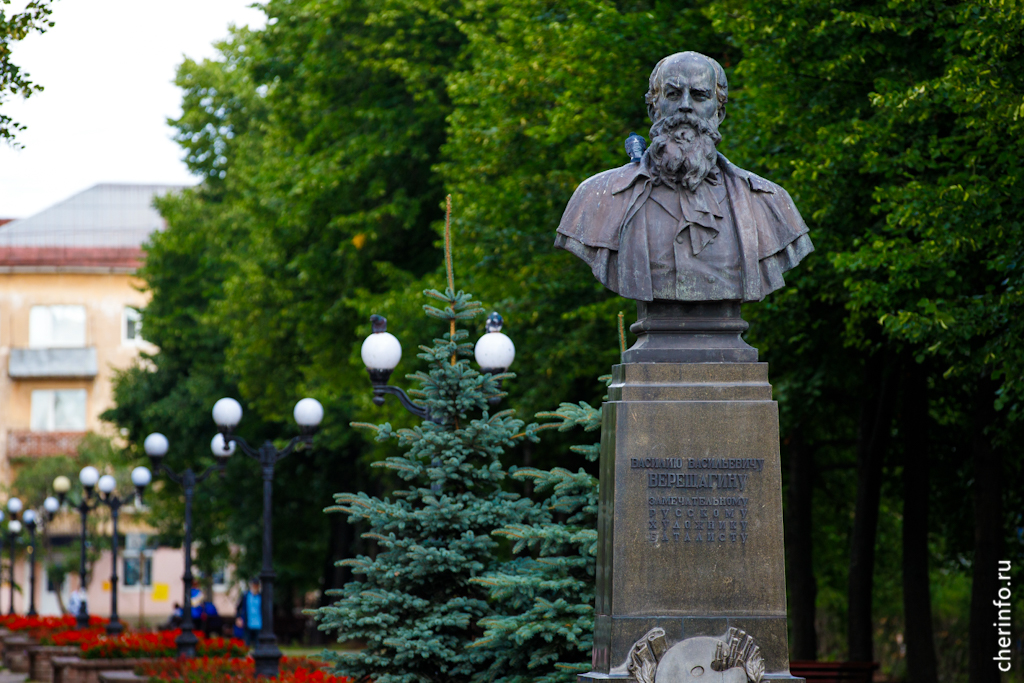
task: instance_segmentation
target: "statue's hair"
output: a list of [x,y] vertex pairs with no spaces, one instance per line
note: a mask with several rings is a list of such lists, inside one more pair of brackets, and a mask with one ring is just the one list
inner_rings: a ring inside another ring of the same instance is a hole
[[721,65],[715,59],[694,51],[687,51],[672,54],[660,60],[654,68],[649,79],[649,89],[645,96],[645,100],[651,120],[655,122],[655,111],[654,104],[657,97],[660,93],[660,75],[665,65],[671,61],[686,56],[697,56],[707,61],[712,67],[715,73],[716,87],[716,95],[718,102],[718,114],[719,124],[725,117],[726,106],[728,99],[728,84],[726,75]]

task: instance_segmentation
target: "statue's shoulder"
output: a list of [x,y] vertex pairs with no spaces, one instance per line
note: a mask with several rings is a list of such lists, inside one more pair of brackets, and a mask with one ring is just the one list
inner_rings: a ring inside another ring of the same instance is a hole
[[[777,184],[754,173],[738,167],[719,153],[718,161],[718,165],[725,173],[746,183],[746,184],[752,192],[762,195],[779,195],[779,198],[788,198],[788,194],[784,188]],[[770,197],[762,197],[765,199],[770,199]]]
[[574,239],[587,246],[614,249],[619,249],[619,232],[631,193],[624,191],[630,188],[641,173],[640,164],[630,163],[624,166],[599,173],[583,181],[576,189],[567,205],[557,230],[558,233]]
[[641,172],[640,163],[630,162],[623,166],[607,170],[589,177],[580,184],[574,193],[574,198],[590,197],[603,194],[616,194],[629,187]]
[[[736,166],[719,154],[719,167],[726,177],[726,184],[730,191],[742,194],[744,200],[734,205],[739,213],[737,217],[741,222],[750,221],[756,227],[759,258],[765,258],[781,251],[808,233],[808,229],[791,196],[782,186]],[[801,248],[806,253],[814,249],[808,240]]]

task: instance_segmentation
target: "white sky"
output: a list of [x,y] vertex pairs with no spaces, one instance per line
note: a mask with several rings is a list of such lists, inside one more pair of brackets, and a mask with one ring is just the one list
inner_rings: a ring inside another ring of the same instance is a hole
[[[52,17],[56,25],[45,34],[35,35],[13,45],[13,60],[46,89],[25,100],[12,97],[1,105],[3,112],[28,127],[17,138],[25,147],[15,151],[0,141],[0,218],[24,218],[99,182],[195,184],[182,161],[182,151],[171,138],[173,131],[164,121],[180,114],[181,91],[172,84],[177,65],[187,56],[196,59],[216,56],[212,43],[227,37],[229,25],[263,27],[265,15],[249,6],[253,0],[57,0]],[[24,0],[16,1],[7,8],[24,6]]]

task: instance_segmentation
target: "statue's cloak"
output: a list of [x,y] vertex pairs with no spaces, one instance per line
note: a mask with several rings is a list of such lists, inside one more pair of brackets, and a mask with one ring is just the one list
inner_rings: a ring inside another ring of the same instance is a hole
[[[645,156],[643,160],[601,173],[586,180],[577,188],[567,206],[557,230],[555,246],[571,252],[589,264],[597,279],[617,294],[637,301],[653,301],[653,290],[650,260],[647,250],[647,238],[641,208],[650,195],[652,183]],[[743,301],[758,301],[785,284],[782,274],[795,266],[814,249],[808,234],[808,229],[788,193],[780,186],[734,165],[719,153],[717,162],[737,232],[743,276]]]

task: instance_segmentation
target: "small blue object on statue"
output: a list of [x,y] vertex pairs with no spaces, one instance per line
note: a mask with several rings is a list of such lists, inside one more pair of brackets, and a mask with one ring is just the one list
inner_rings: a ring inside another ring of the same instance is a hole
[[632,163],[639,163],[646,148],[646,139],[632,131],[625,141],[625,150]]

